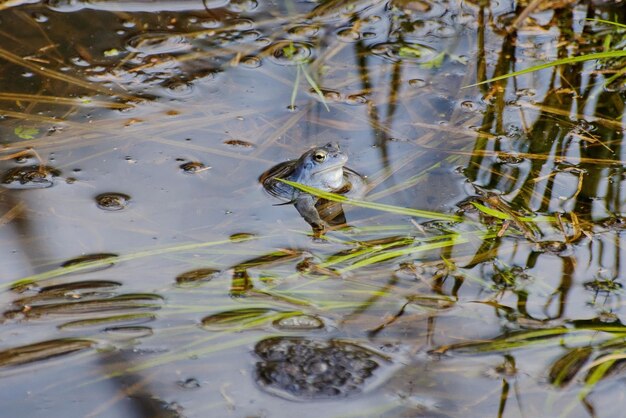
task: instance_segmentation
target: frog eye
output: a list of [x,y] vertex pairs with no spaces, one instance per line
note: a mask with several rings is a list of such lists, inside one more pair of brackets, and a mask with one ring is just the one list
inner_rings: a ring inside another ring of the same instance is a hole
[[321,151],[317,151],[313,156],[313,157],[316,162],[323,162],[326,158],[327,154],[325,152]]

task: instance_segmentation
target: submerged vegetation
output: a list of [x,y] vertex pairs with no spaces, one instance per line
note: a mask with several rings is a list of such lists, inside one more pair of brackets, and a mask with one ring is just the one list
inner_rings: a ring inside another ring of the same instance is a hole
[[[0,245],[2,257],[0,359],[1,408],[9,415],[45,416],[40,397],[67,416],[126,416],[126,399],[145,416],[321,416],[326,416],[611,417],[621,415],[626,336],[621,238],[626,229],[623,140],[624,132],[626,8],[619,2],[366,0],[306,2],[279,1],[274,7],[253,0],[122,2],[89,1],[0,3],[1,125]],[[350,166],[367,176],[368,195],[358,199],[285,180],[288,185],[340,206],[346,221],[322,234],[311,234],[292,207],[274,206],[256,179],[269,167],[327,141],[338,141],[350,155]]]

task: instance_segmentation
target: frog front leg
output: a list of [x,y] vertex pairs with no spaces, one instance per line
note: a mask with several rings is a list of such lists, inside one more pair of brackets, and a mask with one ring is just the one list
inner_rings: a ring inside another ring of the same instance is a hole
[[304,219],[308,223],[313,227],[314,231],[320,231],[325,229],[325,222],[321,218],[315,206],[318,198],[312,195],[308,194],[301,194],[296,200],[294,205],[300,214]]

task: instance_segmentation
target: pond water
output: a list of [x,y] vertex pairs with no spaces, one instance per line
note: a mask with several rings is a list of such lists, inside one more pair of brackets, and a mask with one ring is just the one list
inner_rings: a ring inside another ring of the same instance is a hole
[[[0,408],[3,416],[53,417],[614,417],[623,415],[626,348],[621,255],[625,217],[623,132],[625,124],[624,29],[609,22],[626,22],[626,10],[620,1],[552,2],[391,0],[311,1],[204,0],[192,1],[17,0],[0,2],[0,140],[3,146],[0,163]],[[312,229],[293,206],[266,192],[258,178],[271,167],[332,141],[348,155],[347,167],[366,177],[367,194],[336,206],[345,218],[321,231]],[[575,62],[480,85],[475,83],[557,59],[616,51],[615,57]]]

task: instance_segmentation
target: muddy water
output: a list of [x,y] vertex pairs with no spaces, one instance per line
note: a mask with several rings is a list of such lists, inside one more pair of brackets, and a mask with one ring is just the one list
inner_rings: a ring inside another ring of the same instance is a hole
[[[4,147],[0,164],[0,302],[0,406],[3,416],[178,417],[232,416],[239,417],[426,417],[619,416],[626,402],[622,394],[624,339],[622,291],[623,171],[623,79],[610,77],[624,65],[620,60],[575,64],[472,88],[472,83],[569,55],[624,48],[620,31],[584,18],[626,21],[620,4],[566,2],[529,9],[511,2],[348,1],[310,2],[205,1],[78,1],[0,2],[0,139]],[[368,177],[366,201],[394,206],[385,208],[343,204],[345,223],[316,236],[291,204],[283,205],[261,187],[257,178],[269,168],[328,141],[338,142],[349,157],[348,167]]]

